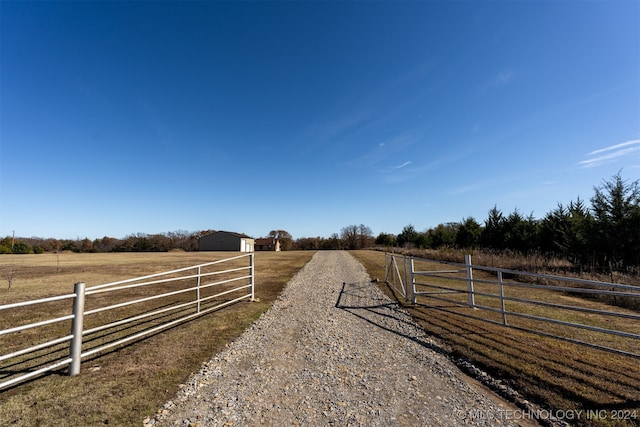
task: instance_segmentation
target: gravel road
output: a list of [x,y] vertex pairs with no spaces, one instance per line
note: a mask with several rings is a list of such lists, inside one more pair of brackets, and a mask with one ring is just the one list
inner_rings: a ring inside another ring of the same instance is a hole
[[153,418],[144,420],[144,426],[274,426],[291,425],[314,426],[403,426],[532,425],[510,417],[515,408],[464,376],[456,366],[442,355],[438,343],[427,335],[370,280],[363,266],[348,253],[340,251],[324,251],[317,254],[290,282],[271,308],[241,336],[203,366],[200,372],[193,374],[174,399],[166,403]]

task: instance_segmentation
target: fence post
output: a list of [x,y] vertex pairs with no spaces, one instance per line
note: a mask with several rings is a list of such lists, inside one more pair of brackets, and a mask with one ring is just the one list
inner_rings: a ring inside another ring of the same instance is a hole
[[197,266],[197,282],[196,291],[197,309],[197,313],[200,313],[201,309],[201,296],[200,292],[201,280],[201,266]]
[[397,286],[396,280],[396,275],[394,271],[393,272],[393,267],[396,266],[396,271],[397,269],[397,265],[395,257],[395,255],[391,255],[390,266],[392,269],[393,286],[395,289]]
[[254,263],[254,257],[255,253],[251,251],[250,256],[250,280],[251,298],[251,302],[255,301],[255,284]]
[[504,295],[504,291],[503,280],[502,271],[498,271],[498,276],[499,290],[501,309],[502,319],[503,325],[508,326],[507,324],[506,317],[505,308]]
[[471,258],[470,253],[465,256],[465,261],[467,273],[468,289],[468,296],[469,306],[474,309],[475,306],[475,300],[474,289],[473,274]]
[[384,255],[385,274],[385,281],[387,281],[388,275],[387,261],[388,257],[386,251]]
[[73,304],[73,316],[71,330],[72,338],[70,346],[70,351],[71,363],[69,369],[69,376],[79,375],[80,371],[82,347],[83,322],[85,299],[85,290],[86,284],[81,282],[74,284],[74,290],[75,296]]

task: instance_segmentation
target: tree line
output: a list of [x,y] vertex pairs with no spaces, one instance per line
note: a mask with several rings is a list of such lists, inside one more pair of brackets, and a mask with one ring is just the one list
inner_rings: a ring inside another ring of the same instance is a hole
[[328,239],[319,237],[299,239],[292,246],[297,249],[358,249],[373,246],[430,249],[450,248],[487,250],[565,259],[581,270],[597,272],[617,271],[640,274],[640,184],[638,180],[628,183],[619,173],[595,188],[589,203],[579,198],[566,205],[560,204],[541,219],[534,218],[533,214],[525,215],[517,210],[507,214],[494,205],[482,223],[472,217],[463,218],[461,222],[452,222],[441,224],[422,232],[417,231],[413,225],[406,225],[398,235],[383,232],[374,238],[369,228],[363,225],[344,227],[339,234],[334,234]]
[[198,238],[207,232],[190,233],[185,231],[176,231],[159,234],[152,234],[136,233],[121,239],[107,236],[92,240],[87,238],[81,239],[69,239],[41,238],[37,237],[13,239],[12,237],[6,237],[0,241],[0,253],[15,253],[20,254],[71,251],[80,253],[107,252],[162,252],[171,250],[198,251]]
[[[482,224],[471,216],[460,221],[441,224],[420,233],[411,225],[405,226],[399,234],[381,232],[376,238],[369,227],[363,224],[346,226],[329,237],[306,237],[295,239],[285,230],[271,230],[267,236],[279,238],[282,250],[305,250],[360,249],[374,246],[435,249],[446,247],[508,251],[525,255],[535,253],[545,256],[563,258],[584,270],[638,272],[640,268],[640,184],[638,180],[628,183],[619,173],[595,189],[589,203],[579,198],[566,205],[560,204],[541,219],[534,218],[532,214],[525,215],[517,210],[507,214],[494,206]],[[179,231],[150,235],[139,232],[120,239],[105,236],[96,240],[84,239],[68,240],[6,237],[0,241],[0,253],[37,253],[66,251],[81,252],[127,252],[184,250],[197,252],[199,237],[214,231],[204,230],[196,232]]]
[[482,225],[473,217],[464,218],[461,222],[441,224],[422,233],[417,232],[411,225],[406,226],[398,236],[382,233],[375,239],[378,245],[437,249],[442,247],[473,248],[512,252],[527,255],[534,253],[544,256],[566,259],[582,270],[597,271],[618,271],[636,273],[640,272],[640,181],[626,182],[619,173],[610,180],[595,188],[589,204],[580,198],[565,205],[560,204],[541,219],[535,219],[532,214],[524,215],[516,209],[507,215],[494,206]]
[[[179,231],[156,234],[135,233],[120,239],[107,236],[92,240],[87,238],[81,239],[63,239],[31,237],[15,239],[9,236],[0,240],[0,254],[38,254],[47,252],[56,253],[66,251],[81,253],[127,252],[164,252],[174,250],[197,251],[199,246],[199,237],[214,232],[214,230],[205,230],[195,232]],[[285,230],[272,230],[265,236],[279,239],[281,250],[359,249],[373,246],[375,239],[370,228],[364,225],[343,227],[339,236],[336,232],[329,238],[316,237],[294,239],[290,233]]]

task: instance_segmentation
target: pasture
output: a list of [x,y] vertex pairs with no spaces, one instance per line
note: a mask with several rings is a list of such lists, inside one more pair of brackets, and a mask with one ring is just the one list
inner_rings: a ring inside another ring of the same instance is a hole
[[[496,378],[503,384],[521,393],[522,398],[533,402],[550,411],[577,411],[598,415],[572,420],[571,424],[595,426],[640,426],[640,361],[636,358],[619,355],[481,320],[470,316],[483,317],[500,323],[497,313],[482,313],[466,306],[466,296],[459,293],[460,305],[421,296],[415,306],[408,303],[390,287],[381,281],[380,286],[392,298],[398,301],[428,333],[440,339],[447,353],[458,362],[467,361]],[[629,309],[606,305],[601,301],[578,298],[558,292],[535,289],[523,289],[520,296],[545,301],[571,300],[573,304],[585,307],[614,310],[625,312]],[[602,319],[593,314],[578,313],[564,319],[636,333],[640,328],[637,320],[621,318]],[[570,332],[572,338],[579,338],[585,341],[593,340],[619,348],[638,353],[639,340],[630,340],[623,337],[599,336],[590,331]],[[362,262],[371,277],[385,278],[384,252],[356,251],[352,254]],[[528,329],[540,329],[561,336],[568,334],[562,325],[536,324],[535,320],[519,318],[509,320],[512,326]],[[541,306],[536,308],[526,307],[531,314],[547,317],[558,316],[552,308]],[[438,270],[444,267],[438,263],[421,263],[419,270]],[[438,278],[437,283],[443,286],[456,286],[452,282]],[[479,300],[487,306],[496,302]]]
[[[314,252],[257,252],[255,258],[257,302],[241,302],[108,352],[93,356],[83,362],[80,376],[67,377],[67,368],[0,392],[0,425],[30,426],[35,425],[138,425],[174,395],[179,385],[222,347],[237,336],[267,309],[288,281],[312,256]],[[208,252],[204,253],[169,252],[165,253],[142,253],[3,255],[0,259],[0,304],[22,301],[73,292],[73,283],[82,281],[91,286],[209,262],[235,255],[231,253]],[[9,327],[26,316],[30,321],[52,317],[56,310],[68,313],[70,302],[0,318],[0,329]],[[0,354],[10,352],[13,341],[30,340],[29,334],[20,333],[0,338]],[[52,351],[39,355],[40,359],[55,356]],[[4,367],[0,361],[2,373],[14,367]],[[65,328],[68,334],[68,324],[60,324]],[[37,360],[26,363],[43,363]],[[68,351],[68,347],[56,351]]]
[[[0,392],[0,425],[28,426],[33,425],[138,425],[173,396],[182,382],[228,342],[236,337],[268,308],[286,283],[312,256],[314,252],[257,252],[255,260],[257,302],[241,302],[144,339],[83,361],[81,375],[68,377],[65,369]],[[412,306],[399,299],[401,303],[428,333],[439,338],[450,357],[457,361],[468,361],[520,393],[521,397],[552,411],[590,411],[598,416],[573,420],[572,424],[595,426],[640,426],[640,365],[638,360],[467,317],[469,309],[421,297],[418,305]],[[3,255],[0,259],[0,304],[74,292],[72,284],[81,280],[91,286],[208,262],[228,257],[230,253],[199,253],[172,252],[158,253]],[[364,265],[371,277],[384,278],[384,253],[375,251],[352,251],[353,255]],[[621,330],[638,331],[638,324],[615,318]],[[22,313],[32,320],[49,317],[51,313],[45,310]],[[561,293],[544,293],[536,297],[551,300],[573,298]],[[580,305],[603,308],[601,301],[579,300]],[[0,354],[12,343],[5,337],[0,337]],[[12,319],[1,317],[0,328],[9,327]],[[383,283],[379,284],[394,300],[398,296]],[[526,320],[519,319],[519,326],[528,327]],[[27,334],[18,335],[18,340],[28,338]],[[68,310],[69,301],[60,310]],[[621,419],[613,420],[612,415],[619,415]],[[632,341],[621,345],[638,345]],[[424,265],[423,269],[439,267]]]

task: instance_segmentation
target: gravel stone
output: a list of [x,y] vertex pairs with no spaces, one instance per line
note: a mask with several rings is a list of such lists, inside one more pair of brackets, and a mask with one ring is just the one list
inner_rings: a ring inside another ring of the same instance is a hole
[[363,266],[346,251],[320,251],[288,284],[269,310],[239,337],[208,362],[181,387],[176,397],[162,406],[153,418],[144,419],[144,426],[231,426],[285,425],[316,426],[511,426],[535,424],[505,416],[516,408],[471,381],[444,355],[438,342],[413,322],[409,315],[386,296],[368,276]]

